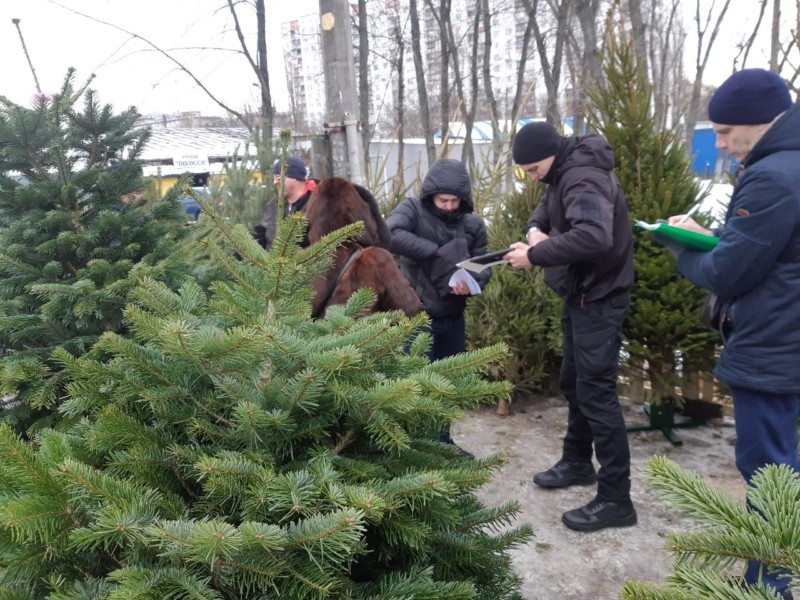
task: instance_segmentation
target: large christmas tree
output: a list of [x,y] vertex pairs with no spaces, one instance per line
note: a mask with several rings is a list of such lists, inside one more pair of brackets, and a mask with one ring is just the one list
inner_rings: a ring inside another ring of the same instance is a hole
[[504,461],[498,454],[473,462],[437,438],[443,424],[459,417],[463,408],[507,396],[509,385],[485,381],[479,372],[506,352],[499,345],[431,363],[425,357],[428,336],[417,333],[424,318],[384,312],[361,318],[372,293],[358,291],[346,306],[330,307],[324,320],[310,320],[309,281],[327,267],[334,246],[358,231],[358,224],[333,233],[307,250],[297,246],[304,233],[304,216],[295,215],[281,225],[271,252],[265,254],[243,226],[230,227],[206,205],[206,217],[216,222],[228,247],[208,246],[229,277],[213,283],[208,292],[191,282],[174,291],[150,278],[142,282],[124,316],[130,337],[106,332],[91,352],[77,359],[64,349],[55,352],[71,381],[61,412],[76,423],[69,431],[42,430],[33,449],[6,427],[0,430],[0,588],[7,599],[196,598],[218,599],[295,598],[518,598],[518,577],[512,572],[508,550],[530,538],[531,526],[512,527],[518,504],[484,507],[473,494]]
[[[609,18],[607,28],[604,68],[605,82],[603,86],[593,85],[590,90],[594,106],[590,121],[609,141],[615,153],[617,165],[615,170],[626,193],[631,218],[652,223],[676,214],[684,213],[703,199],[680,135],[673,132],[656,130],[651,115],[653,86],[648,80],[643,59],[636,55],[634,45],[622,26]],[[634,238],[636,277],[629,314],[624,330],[624,346],[632,376],[650,380],[652,404],[675,402],[675,386],[680,384],[679,371],[700,370],[713,364],[717,336],[700,324],[699,313],[705,294],[682,277],[675,267],[674,258],[647,233],[637,229]],[[636,375],[636,367],[644,370]]]
[[134,127],[138,114],[132,108],[116,115],[109,105],[102,105],[93,91],[73,89],[74,72],[69,72],[60,93],[50,97],[40,96],[29,109],[0,97],[0,309],[0,396],[4,396],[0,417],[23,430],[51,415],[64,390],[58,368],[48,357],[58,346],[77,356],[88,350],[102,332],[120,330],[127,294],[144,276],[171,282],[182,277],[180,255],[175,252],[176,240],[184,235],[185,218],[175,202],[158,202],[153,210],[146,209],[141,198],[142,172],[139,156],[148,132]]

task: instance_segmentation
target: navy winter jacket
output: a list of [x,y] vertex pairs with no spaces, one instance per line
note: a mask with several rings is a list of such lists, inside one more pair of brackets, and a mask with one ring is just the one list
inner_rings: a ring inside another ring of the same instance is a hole
[[731,197],[718,245],[710,252],[685,251],[678,257],[678,269],[693,283],[717,293],[722,303],[723,322],[721,328],[724,348],[714,374],[723,382],[748,389],[783,394],[797,394],[800,389],[800,105],[796,102],[758,141],[744,162],[744,169]]

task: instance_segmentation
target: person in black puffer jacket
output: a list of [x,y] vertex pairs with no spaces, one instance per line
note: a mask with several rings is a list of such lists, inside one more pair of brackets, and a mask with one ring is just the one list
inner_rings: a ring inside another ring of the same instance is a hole
[[[482,218],[474,212],[471,184],[468,172],[462,163],[453,159],[441,159],[432,164],[423,181],[419,199],[408,198],[401,202],[386,221],[392,236],[390,251],[400,256],[401,269],[420,299],[431,320],[432,345],[428,357],[433,361],[465,351],[466,339],[464,313],[470,292],[466,283],[460,282],[450,285],[450,278],[457,269],[456,263],[471,257],[486,253],[488,242],[487,231]],[[491,276],[491,269],[471,274],[483,290]],[[448,426],[442,433],[441,440],[447,443],[453,443]]]
[[[617,378],[622,326],[628,309],[634,276],[632,231],[625,197],[614,171],[614,154],[607,140],[600,136],[562,137],[549,123],[533,122],[520,129],[513,141],[513,161],[534,180],[547,184],[547,191],[528,222],[526,232],[527,243],[512,243],[513,251],[503,257],[516,268],[544,267],[544,282],[564,299],[562,318],[563,354],[560,375],[560,386],[569,406],[567,428],[560,460],[550,468],[535,475],[532,481],[541,487],[556,488],[597,483],[597,495],[588,504],[562,514],[562,522],[569,528],[581,531],[594,531],[608,527],[632,526],[637,522],[637,515],[630,497],[630,454],[626,428],[617,392]],[[593,452],[600,466],[597,474],[592,460]]]

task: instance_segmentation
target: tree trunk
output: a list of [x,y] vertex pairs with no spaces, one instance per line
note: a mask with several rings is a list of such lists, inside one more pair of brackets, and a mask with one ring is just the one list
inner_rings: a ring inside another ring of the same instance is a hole
[[421,36],[419,24],[419,13],[416,0],[409,0],[409,18],[411,23],[412,39],[412,50],[418,96],[420,114],[426,146],[426,152],[429,166],[434,162],[436,155],[430,116],[427,89],[425,80],[424,65],[421,44]]
[[586,79],[602,85],[603,78],[602,65],[597,44],[597,19],[599,8],[599,0],[575,0],[575,6],[576,16],[580,25],[583,41],[581,66],[583,77],[573,78],[574,92],[574,101],[575,105],[573,127],[575,134],[582,135],[585,127],[587,97],[584,83]]
[[358,0],[358,25],[359,47],[359,62],[358,66],[359,72],[359,117],[361,129],[361,141],[365,160],[364,171],[367,181],[371,181],[369,153],[369,143],[371,138],[370,115],[370,96],[371,89],[369,77],[369,43],[366,0]]
[[398,26],[394,31],[397,44],[397,59],[396,68],[398,76],[397,97],[397,118],[396,133],[398,153],[397,166],[397,176],[395,180],[401,182],[404,189],[405,177],[404,154],[404,117],[405,95],[404,58],[404,52],[405,46],[402,32]]
[[779,74],[779,59],[780,37],[780,17],[781,15],[780,0],[773,0],[773,12],[771,38],[770,51],[770,70]]
[[552,63],[548,58],[550,51],[547,46],[545,33],[541,30],[538,21],[538,0],[525,0],[525,5],[528,10],[529,18],[533,20],[533,33],[541,64],[545,86],[547,90],[547,106],[546,111],[547,121],[560,129],[562,120],[558,104],[558,97],[564,47],[567,34],[567,21],[569,6],[569,0],[560,0],[550,3],[555,12],[556,22],[555,38]]
[[676,106],[682,106],[682,75],[683,71],[682,34],[677,35],[678,11],[681,7],[680,0],[672,0],[672,4],[667,11],[666,15],[657,9],[664,9],[663,4],[654,3],[651,13],[649,42],[651,79],[653,83],[653,99],[654,103],[653,116],[654,122],[659,130],[667,128],[674,122],[672,108]]
[[[442,155],[447,156],[447,137],[445,134],[449,128],[450,110],[450,80],[449,82],[450,45],[446,35],[440,36],[441,62],[442,68],[440,82],[440,119],[442,135]],[[439,23],[441,32],[446,30],[446,24],[451,24],[451,0],[440,0],[439,13]]]
[[260,157],[266,160],[260,160],[260,170],[263,180],[267,179],[266,175],[271,169],[271,147],[273,123],[273,113],[267,60],[266,27],[264,0],[256,0],[257,36],[257,74],[259,83],[261,100],[260,117],[261,144],[259,150]]
[[473,22],[470,73],[470,93],[469,104],[465,103],[467,108],[464,114],[464,131],[465,139],[462,160],[468,167],[470,172],[474,172],[475,163],[474,154],[474,148],[472,138],[472,131],[477,107],[478,87],[478,42],[480,30],[481,16],[481,11],[476,9]]
[[500,130],[500,117],[495,96],[493,87],[491,67],[492,67],[492,42],[491,15],[489,9],[489,0],[480,0],[483,24],[484,44],[482,71],[482,77],[483,85],[492,125],[493,138],[492,139],[493,159],[496,161],[500,154],[500,150],[502,145],[502,138]]
[[[464,164],[470,165],[474,164],[474,155],[471,137],[472,124],[474,120],[475,108],[475,94],[471,93],[470,99],[467,98],[462,74],[459,47],[456,42],[451,18],[441,24],[444,28],[449,48],[448,53],[452,62],[453,80],[454,80],[464,127],[465,137],[461,159]],[[473,91],[476,84],[475,67],[477,52],[477,47],[474,43],[471,49],[471,63],[472,67],[471,72]],[[472,30],[473,39],[477,39],[481,12],[476,10]]]
[[637,54],[643,62],[647,62],[647,42],[646,25],[643,18],[641,0],[628,0],[628,7],[634,44]]

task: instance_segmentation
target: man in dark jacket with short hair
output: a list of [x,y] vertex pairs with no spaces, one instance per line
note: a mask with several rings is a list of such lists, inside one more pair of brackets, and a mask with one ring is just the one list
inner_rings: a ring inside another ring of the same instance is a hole
[[[626,429],[617,393],[617,378],[622,326],[628,309],[634,276],[632,233],[624,194],[614,171],[614,153],[602,136],[563,137],[548,123],[536,122],[526,125],[516,134],[513,145],[513,159],[532,179],[548,184],[547,192],[526,226],[527,244],[519,242],[511,246],[515,249],[504,257],[515,268],[545,267],[545,283],[565,299],[562,317],[563,345],[560,385],[569,405],[568,421],[561,460],[549,469],[534,476],[534,483],[542,487],[556,488],[597,483],[597,496],[587,504],[563,514],[562,521],[569,528],[581,531],[594,531],[609,527],[631,526],[638,521],[630,496],[630,454]],[[592,461],[593,449],[600,467],[596,474]]]
[[[466,344],[464,313],[470,292],[466,282],[450,283],[450,278],[457,269],[456,263],[487,252],[488,237],[483,219],[474,212],[471,182],[467,170],[461,162],[451,159],[439,159],[431,166],[423,181],[419,199],[408,198],[399,204],[386,221],[392,236],[391,251],[400,256],[402,271],[423,303],[423,307],[430,317],[433,343],[429,356],[431,360],[441,359],[464,351]],[[490,279],[491,270],[473,274],[482,290]],[[453,443],[448,428],[442,433],[442,442]]]
[[[284,195],[283,218],[294,212],[305,212],[306,205],[312,193],[316,188],[316,180],[307,178],[307,169],[303,159],[289,155],[283,165],[280,160],[276,160],[273,166],[273,185],[278,192],[282,187]],[[273,243],[278,224],[278,198],[277,193],[265,206],[261,220],[256,224],[252,235],[265,250],[269,250]]]
[[[787,84],[779,75],[763,69],[744,69],[731,75],[712,96],[708,111],[716,136],[716,147],[737,160],[742,166],[726,212],[724,227],[712,232],[680,214],[669,219],[671,224],[721,238],[713,250],[706,252],[690,251],[662,240],[677,257],[678,270],[690,281],[717,294],[721,305],[720,332],[724,346],[714,373],[718,379],[728,385],[733,401],[737,439],[735,450],[736,466],[749,485],[756,471],[769,464],[785,465],[800,473],[797,425],[800,411],[800,233],[800,104],[793,100]],[[789,574],[782,570],[769,570],[758,561],[749,561],[744,577],[746,584],[761,582],[775,589],[783,598],[792,598]]]

